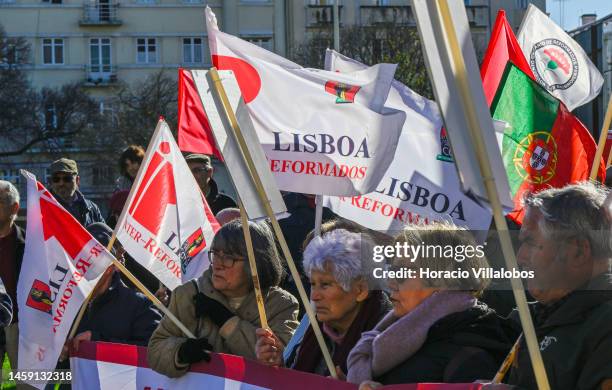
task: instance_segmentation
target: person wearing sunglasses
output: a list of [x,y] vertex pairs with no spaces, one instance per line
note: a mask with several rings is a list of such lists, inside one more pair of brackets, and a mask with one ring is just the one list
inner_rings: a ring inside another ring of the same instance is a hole
[[94,202],[88,199],[78,190],[80,182],[77,165],[75,161],[67,158],[62,158],[53,162],[49,167],[50,183],[49,183],[51,192],[61,205],[81,223],[85,227],[97,222],[105,223],[99,208]]
[[202,154],[193,153],[187,155],[185,159],[201,190],[205,196],[208,204],[214,214],[218,213],[224,209],[237,207],[236,202],[229,196],[219,192],[217,184],[213,178],[214,170],[210,156]]
[[[168,309],[195,335],[195,339],[187,338],[173,322],[164,317],[150,339],[148,349],[148,362],[152,369],[169,377],[178,377],[184,375],[191,364],[210,360],[209,351],[234,354],[255,360],[256,329],[261,327],[248,259],[241,221],[234,220],[221,227],[214,237],[209,254],[211,265],[197,280],[192,280],[173,290]],[[297,327],[298,303],[295,297],[279,287],[283,270],[270,227],[264,222],[248,222],[268,325],[283,343],[287,343]]]

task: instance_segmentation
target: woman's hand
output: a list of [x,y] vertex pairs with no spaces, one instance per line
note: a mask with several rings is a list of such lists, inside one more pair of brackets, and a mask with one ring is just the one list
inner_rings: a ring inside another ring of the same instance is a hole
[[207,296],[204,293],[200,292],[193,297],[194,302],[196,317],[207,317],[220,328],[231,318],[235,315],[221,303]]
[[257,340],[255,348],[257,358],[260,363],[271,366],[282,366],[283,362],[282,357],[284,348],[283,344],[271,330],[259,328],[256,331]]
[[75,336],[73,340],[72,341],[72,351],[78,351],[80,342],[85,341],[91,341],[92,337],[92,332],[90,331],[85,331]]

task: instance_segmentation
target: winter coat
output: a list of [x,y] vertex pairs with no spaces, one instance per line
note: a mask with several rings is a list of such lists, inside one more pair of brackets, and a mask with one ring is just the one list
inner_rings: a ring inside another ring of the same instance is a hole
[[229,196],[218,192],[218,187],[215,181],[211,178],[208,184],[209,188],[208,194],[206,195],[206,199],[209,206],[213,214],[217,215],[216,214],[220,211],[224,209],[237,207],[236,202]]
[[92,341],[101,341],[146,346],[152,333],[156,328],[161,318],[160,313],[144,295],[128,287],[121,281],[120,275],[117,271],[113,276],[109,288],[91,302],[78,328],[78,334],[88,330],[92,332]]
[[426,341],[416,353],[403,362],[374,380],[383,384],[394,384],[428,382],[468,383],[478,379],[492,379],[511,347],[516,334],[511,327],[506,326],[493,310],[482,304],[464,311],[451,314],[437,321],[429,330]]
[[97,205],[92,201],[84,197],[84,195],[78,189],[75,193],[77,199],[69,205],[55,194],[52,194],[64,208],[77,219],[82,226],[86,227],[96,222],[106,223]]
[[[540,304],[532,304],[530,308],[535,319],[536,333],[551,389],[560,390],[591,390],[600,389],[601,383],[606,379],[612,381],[612,286],[607,275],[602,275],[592,280],[588,290],[581,289],[570,294],[559,302],[547,308]],[[537,389],[536,383],[524,338],[508,377],[508,383],[527,389]],[[511,316],[518,321],[518,316],[516,312]]]
[[[261,327],[254,290],[249,293],[236,310],[232,309],[227,298],[213,287],[211,279],[211,271],[207,270],[197,281],[199,291],[222,304],[239,318],[237,324],[229,334],[221,334],[218,326],[206,317],[196,318],[193,298],[198,292],[191,281],[180,286],[173,291],[168,309],[198,338],[206,337],[213,348],[214,352],[227,353],[256,359],[255,347],[256,341],[255,329]],[[177,354],[179,347],[188,339],[168,317],[164,317],[150,339],[148,350],[148,361],[151,368],[169,377],[179,377],[187,372],[188,366],[177,366]],[[298,325],[297,319],[298,309],[297,300],[289,293],[277,287],[271,287],[264,297],[264,305],[269,328],[286,344],[293,334]]]

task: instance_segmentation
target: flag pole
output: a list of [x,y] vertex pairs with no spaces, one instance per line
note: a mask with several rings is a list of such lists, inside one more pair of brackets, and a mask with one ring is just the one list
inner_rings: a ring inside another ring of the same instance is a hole
[[321,195],[316,195],[315,200],[315,217],[314,236],[318,238],[321,234],[322,215],[323,201],[323,196]]
[[[100,278],[94,287],[90,292],[83,302],[75,320],[72,325],[72,327],[68,337],[68,339],[72,339],[75,335],[89,303],[101,284],[102,278]],[[110,253],[116,239],[116,235],[114,231],[112,236],[106,248],[109,253]]]
[[[479,126],[475,107],[470,97],[467,71],[448,5],[447,0],[437,0],[435,4],[436,12],[443,27],[443,34],[442,39],[447,42],[447,46],[455,78],[457,82],[468,124],[468,130],[476,151],[479,165],[483,176],[483,180],[493,212],[497,230],[500,236],[500,242],[507,266],[511,269],[518,268],[517,263],[508,228],[491,167],[488,161],[486,147],[482,138],[477,133]],[[534,372],[538,388],[542,390],[549,390],[550,387],[537,340],[535,330],[528,307],[523,284],[519,279],[511,278],[512,287]]]
[[[137,279],[121,262],[117,261],[115,257],[111,255],[113,260],[113,264],[159,309],[165,315],[189,338],[195,338],[192,332],[172,313],[168,310],[166,306]],[[131,203],[136,191],[136,185],[132,185],[128,197],[125,203],[121,214],[114,229],[108,248],[109,254],[116,237],[116,232],[124,223],[128,212],[127,207]],[[72,337],[84,314],[88,302],[91,298],[91,292],[78,313],[78,321],[76,327],[73,323],[73,328],[71,332]],[[161,124],[166,121],[161,116],[151,139],[156,139],[157,134],[161,131]],[[147,161],[152,153],[151,142],[150,142],[145,153],[143,161]],[[141,163],[136,178],[140,177],[141,172],[145,167]]]
[[[113,265],[117,267],[146,297],[151,300],[154,305],[165,315],[189,338],[196,338],[193,334],[162,302],[154,295],[126,268],[124,264],[119,261],[110,253],[110,249],[114,243],[115,239],[115,234],[114,232],[107,248],[112,258]],[[93,292],[100,286],[100,280],[98,282],[83,304],[79,312],[79,316],[75,321],[69,337],[70,338],[74,337],[76,331],[86,309],[88,302],[93,295]]]
[[239,198],[239,206],[242,225],[247,251],[248,259],[251,271],[252,280],[261,324],[261,327],[265,329],[269,329],[264,304],[264,302],[259,279],[252,242],[247,215],[241,200]]
[[340,0],[334,0],[333,7],[333,30],[334,46],[334,50],[338,52],[340,51],[340,43],[339,22],[340,22],[339,17],[339,8],[338,1]]
[[515,359],[517,354],[520,343],[522,339],[522,333],[517,339],[512,348],[502,363],[498,371],[492,381],[493,384],[499,384],[504,378]]
[[281,247],[282,253],[286,260],[292,276],[294,280],[316,338],[318,342],[328,369],[332,377],[336,379],[338,378],[331,356],[325,342],[308,297],[306,293],[299,274],[292,257],[282,231],[270,204],[270,201],[257,171],[253,160],[239,126],[235,114],[232,109],[216,68],[212,67],[207,74],[211,89],[223,106],[223,114],[230,124],[231,129],[234,137],[238,143],[261,201],[270,220],[272,227]]
[[[612,95],[611,93],[608,104],[598,143],[597,149],[591,169],[590,176],[590,181],[596,181],[597,177],[597,173],[603,153],[608,135],[608,131],[612,120]],[[610,161],[611,152],[607,157],[606,164],[605,169]]]

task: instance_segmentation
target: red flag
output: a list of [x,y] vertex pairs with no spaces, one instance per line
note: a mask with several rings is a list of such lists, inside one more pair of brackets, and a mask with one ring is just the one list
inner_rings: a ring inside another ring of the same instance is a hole
[[505,12],[502,8],[498,13],[492,32],[490,41],[485,54],[481,67],[481,77],[483,81],[483,86],[487,102],[490,107],[497,91],[506,67],[507,62],[510,61],[531,78],[535,80],[534,76],[514,33],[506,18]]
[[216,156],[220,161],[223,157],[217,149],[209,122],[204,110],[196,87],[190,71],[179,67],[178,86],[178,144],[181,151],[186,152],[199,153]]

